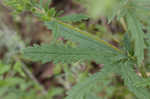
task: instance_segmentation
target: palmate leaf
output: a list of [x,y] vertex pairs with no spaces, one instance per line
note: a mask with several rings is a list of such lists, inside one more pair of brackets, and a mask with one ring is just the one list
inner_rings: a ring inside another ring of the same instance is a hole
[[58,18],[60,20],[64,22],[79,22],[83,20],[87,20],[88,18],[89,17],[81,13],[79,14],[74,14],[68,15]]
[[23,53],[24,52],[25,57],[32,59],[34,61],[42,61],[43,63],[51,61],[54,61],[56,63],[60,62],[65,63],[70,63],[79,61],[83,61],[85,60],[90,61],[95,60],[97,62],[107,63],[109,60],[109,62],[114,60],[116,56],[117,59],[118,57],[116,53],[112,53],[111,51],[107,50],[101,50],[90,48],[79,48],[81,47],[75,48],[67,47],[62,44],[61,46],[60,44],[58,45],[42,44],[41,46],[37,45],[32,46],[34,47],[29,47],[25,49],[24,49]]
[[77,84],[69,93],[67,99],[84,99],[86,94],[87,94],[92,90],[93,90],[97,87],[97,83],[101,82],[106,76],[108,74],[112,71],[117,70],[112,68],[117,65],[113,63],[121,59],[121,58],[125,56],[116,48],[104,41],[99,39],[100,38],[95,37],[84,31],[82,31],[70,25],[54,19],[50,22],[45,23],[48,28],[52,30],[53,30],[54,35],[56,35],[56,37],[63,37],[66,39],[68,39],[76,42],[79,43],[78,47],[76,48],[66,47],[63,45],[48,45],[44,44],[40,46],[36,46],[28,48],[24,50],[24,55],[27,57],[33,59],[31,60],[46,62],[53,60],[55,63],[59,62],[63,62],[67,63],[86,60],[92,61],[91,60],[105,64],[104,67],[104,69],[102,71],[95,74],[86,80],[85,82]]
[[105,83],[104,80],[106,78],[115,71],[117,70],[117,66],[119,65],[115,64],[111,63],[113,64],[108,64],[104,65],[103,69],[99,72],[96,73],[88,78],[83,82],[81,82],[76,85],[68,92],[68,97],[67,95],[66,99],[87,99],[83,97],[86,97],[87,94],[94,92],[94,88],[95,90],[98,86],[99,89],[101,89],[105,86],[101,86],[97,85],[103,82],[104,83]]
[[124,63],[123,63],[121,67],[121,75],[124,80],[125,84],[131,92],[133,92],[138,99],[149,99],[150,97],[150,95],[147,89],[143,87],[137,87],[135,84],[140,81],[143,81],[143,78],[142,78],[138,76],[137,76],[132,67],[134,64],[132,62],[128,61]]
[[126,17],[127,22],[128,26],[129,33],[130,31],[131,33],[131,37],[133,41],[134,39],[135,47],[134,45],[135,55],[137,58],[138,65],[140,65],[142,62],[144,58],[144,32],[142,30],[142,26],[139,21],[134,14],[134,12],[130,10],[129,11]]

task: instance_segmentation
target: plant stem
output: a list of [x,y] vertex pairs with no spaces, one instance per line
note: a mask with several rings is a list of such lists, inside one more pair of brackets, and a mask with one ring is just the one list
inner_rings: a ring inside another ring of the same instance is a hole
[[[24,63],[21,62],[22,66],[22,68],[27,76],[36,84],[40,87],[41,90],[43,95],[46,95],[47,93],[47,92],[44,87],[44,86],[39,83],[39,82],[34,76]],[[22,61],[16,57],[15,60],[18,61]]]

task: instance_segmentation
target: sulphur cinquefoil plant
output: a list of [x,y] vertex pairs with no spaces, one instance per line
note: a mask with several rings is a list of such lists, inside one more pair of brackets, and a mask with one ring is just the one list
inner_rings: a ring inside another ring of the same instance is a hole
[[[94,61],[99,64],[104,64],[102,70],[90,76],[85,80],[74,85],[72,89],[68,91],[66,99],[99,99],[96,93],[98,89],[101,89],[99,85],[101,82],[105,83],[105,78],[109,76],[110,74],[114,73],[120,75],[124,81],[124,85],[139,99],[150,99],[149,84],[150,81],[144,66],[144,50],[149,50],[149,39],[148,34],[150,29],[149,28],[150,23],[149,21],[150,15],[149,10],[150,12],[150,0],[114,0],[115,3],[109,5],[109,0],[106,0],[104,8],[98,9],[99,5],[104,0],[92,0],[91,7],[87,8],[90,16],[91,13],[93,18],[97,18],[98,15],[107,15],[109,22],[115,19],[120,21],[126,33],[124,34],[123,43],[122,47],[118,48],[95,36],[85,31],[79,29],[70,24],[77,22],[90,18],[83,14],[73,14],[61,17],[58,16],[62,13],[56,11],[54,8],[49,8],[50,0],[46,3],[43,3],[43,0],[4,0],[6,5],[10,6],[13,10],[13,13],[16,14],[26,11],[30,11],[41,20],[43,21],[45,26],[52,31],[53,35],[53,41],[51,44],[47,44],[35,45],[31,47],[25,48],[22,53],[29,59],[36,61],[40,61],[43,63],[49,62],[51,61],[55,63],[66,63],[68,64],[78,62],[90,61]],[[64,39],[72,41],[75,45],[74,47],[57,42],[59,37],[63,37]],[[135,68],[140,72],[138,75],[135,71]],[[102,13],[102,11],[107,12],[107,11],[110,13]]]

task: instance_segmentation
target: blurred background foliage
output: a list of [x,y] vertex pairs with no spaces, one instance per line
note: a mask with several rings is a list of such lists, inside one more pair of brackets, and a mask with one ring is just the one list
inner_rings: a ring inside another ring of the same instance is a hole
[[[72,88],[72,86],[78,82],[84,81],[89,75],[93,74],[98,71],[103,67],[103,64],[97,64],[93,61],[94,62],[84,62],[82,63],[78,62],[74,64],[54,64],[51,62],[44,64],[37,62],[32,62],[29,60],[25,60],[21,54],[21,50],[27,46],[31,46],[34,44],[48,43],[52,41],[51,30],[48,30],[43,24],[43,20],[50,20],[50,16],[55,16],[56,15],[53,11],[53,9],[49,10],[54,13],[51,15],[48,13],[43,15],[41,13],[39,21],[38,15],[34,16],[31,12],[35,10],[34,8],[29,8],[32,6],[28,5],[28,0],[20,0],[24,4],[20,5],[15,5],[14,1],[18,1],[18,0],[14,0],[8,3],[14,3],[13,7],[17,7],[17,10],[15,11],[7,6],[5,5],[3,1],[10,1],[8,0],[1,0],[0,3],[0,98],[5,99],[63,99],[66,95],[66,91]],[[62,16],[71,14],[76,13],[85,13],[91,17],[87,20],[83,21],[74,23],[73,25],[81,29],[89,32],[98,37],[107,41],[117,47],[122,46],[123,36],[125,34],[125,30],[124,26],[123,21],[119,21],[115,19],[110,23],[108,24],[107,16],[112,14],[112,9],[117,6],[118,0],[52,0],[51,4],[45,3],[49,0],[43,0],[45,5],[48,5],[44,7],[50,8],[52,7],[56,9],[56,11],[63,11],[61,15],[57,16]],[[126,87],[123,86],[123,80],[117,75],[111,75],[106,81],[108,82],[97,87],[103,89],[98,94],[98,99],[135,99],[134,95],[129,92]],[[59,39],[67,44],[72,44],[72,42],[64,40],[63,37]],[[85,99],[94,99],[92,95],[88,95],[90,96]],[[26,8],[28,8],[32,11],[25,11]],[[147,67],[148,69],[150,66],[147,61]],[[147,56],[147,60],[149,59]]]

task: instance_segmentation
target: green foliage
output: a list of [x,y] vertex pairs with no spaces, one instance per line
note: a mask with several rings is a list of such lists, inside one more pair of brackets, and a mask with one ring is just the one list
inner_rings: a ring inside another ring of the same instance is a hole
[[89,13],[91,17],[96,18],[97,18],[101,15],[110,15],[108,14],[112,12],[111,11],[115,5],[116,7],[118,3],[119,2],[116,2],[120,0],[110,0],[112,1],[108,0],[103,1],[105,0],[94,0],[94,2],[90,0],[84,0],[88,2],[85,4],[88,4],[84,6],[87,6],[88,12]]
[[12,5],[10,6],[16,10],[15,12],[17,13],[18,12],[22,12],[28,9],[28,10],[31,9],[32,5],[32,1],[28,0],[5,0],[4,2],[8,5]]
[[52,20],[54,21],[46,22],[45,24],[48,28],[49,29],[53,30],[53,32],[54,34],[52,35],[57,35],[57,37],[64,37],[66,39],[71,40],[75,42],[79,43],[80,48],[81,47],[88,48],[92,48],[96,49],[94,48],[111,50],[113,51],[118,50],[118,49],[106,42],[105,41],[98,38],[94,36],[87,32],[81,30],[72,26],[69,24],[67,24],[55,19]]
[[129,14],[127,16],[128,29],[131,33],[132,38],[135,42],[135,46],[134,51],[135,49],[135,55],[137,58],[137,59],[139,66],[142,62],[144,58],[144,32],[142,30],[142,26],[138,20],[137,20],[136,16],[132,14],[134,12],[129,12]]
[[133,63],[129,61],[128,61],[124,63],[123,63],[121,67],[121,75],[124,80],[125,85],[127,86],[130,91],[134,93],[137,97],[137,98],[141,99],[141,98],[145,99],[149,99],[150,95],[147,89],[139,86],[138,87],[133,84],[138,83],[136,82],[140,81],[144,79],[136,75],[136,73],[134,71],[132,65],[133,67]]
[[[28,58],[34,61],[40,61],[44,63],[47,62],[52,61],[56,63],[66,63],[90,61],[96,61],[96,63],[104,64],[103,69],[99,72],[95,73],[84,81],[80,82],[71,89],[68,93],[67,99],[96,99],[99,97],[95,94],[102,90],[104,88],[98,86],[102,83],[107,85],[105,80],[108,75],[114,73],[121,75],[124,81],[124,85],[128,87],[129,91],[133,93],[138,99],[149,99],[150,95],[147,87],[146,89],[148,79],[145,83],[144,78],[137,75],[133,68],[133,67],[138,65],[140,68],[142,63],[143,65],[145,44],[143,27],[146,26],[141,22],[145,22],[142,14],[148,15],[149,7],[148,5],[150,4],[149,0],[114,0],[110,2],[109,0],[104,1],[102,0],[96,0],[94,3],[92,0],[92,5],[88,8],[89,13],[92,14],[93,18],[97,18],[99,15],[103,15],[108,11],[112,12],[105,16],[109,16],[109,21],[113,20],[116,15],[118,20],[123,19],[125,24],[125,31],[129,34],[124,38],[123,47],[124,50],[121,50],[106,42],[94,36],[87,32],[81,30],[67,23],[77,22],[88,18],[81,14],[76,14],[62,17],[58,17],[55,9],[51,8],[49,10],[48,6],[42,6],[44,1],[40,0],[40,4],[36,2],[35,4],[29,7],[29,11],[30,11],[35,15],[42,19],[48,29],[52,30],[53,34],[54,42],[51,44],[34,45],[33,47],[29,47],[23,50],[24,55]],[[64,44],[57,44],[58,37],[63,37],[64,39],[72,41],[77,46],[73,47],[71,46],[67,46]],[[24,5],[18,1],[14,3],[23,6],[19,12],[26,10],[28,10],[26,6],[30,0],[27,1],[21,1],[26,4]],[[15,11],[18,11],[19,7],[14,7],[13,0],[6,3],[15,9]],[[3,73],[10,68],[3,68],[1,72]],[[141,70],[137,68],[141,74],[145,74],[146,72]],[[16,70],[20,73],[20,69],[15,65]],[[103,5],[101,8],[99,4]],[[133,42],[134,47],[131,46]],[[34,11],[30,10],[34,8]],[[141,80],[140,85],[138,84]],[[19,82],[14,82],[15,84]],[[104,11],[105,13],[101,13]],[[141,17],[137,16],[140,15]],[[130,37],[131,35],[131,41]],[[17,80],[20,81],[22,80]]]
[[[106,76],[107,77],[118,68],[115,67],[117,67],[115,63],[115,65],[113,64],[108,64],[106,65],[105,65],[103,69],[102,70],[102,71],[96,73],[88,78],[84,81],[79,83],[75,86],[73,87],[71,91],[68,92],[68,95],[66,99],[84,99],[84,97],[87,97],[85,96],[92,92],[94,93],[95,90],[97,90],[101,91],[103,89],[104,85],[101,85],[102,81],[105,85],[106,81],[105,83]],[[100,87],[97,87],[98,86]]]
[[[100,49],[86,48],[79,48],[81,47],[76,48],[72,48],[67,46],[61,45],[54,45],[42,44],[41,46],[35,45],[32,47],[30,47],[24,50],[24,54],[26,57],[31,59],[35,61],[42,61],[43,63],[47,62],[52,61],[56,63],[60,62],[64,63],[68,63],[80,61],[90,61],[94,60],[98,62],[101,61],[103,63],[109,61],[115,60],[115,57],[117,57],[117,53],[108,50],[104,50],[102,49],[100,53]],[[111,56],[114,56],[112,60]]]
[[130,38],[127,32],[124,36],[123,43],[123,50],[129,55],[133,56],[134,52],[132,45],[131,38],[131,36]]
[[[42,94],[38,94],[37,96],[37,92],[38,92],[42,91],[41,87],[37,84],[35,84],[32,80],[28,81],[26,75],[22,69],[22,65],[23,65],[22,63],[18,62],[13,66],[4,64],[0,61],[0,88],[1,86],[0,91],[0,98],[7,99],[53,99],[53,96],[57,95],[62,93],[64,91],[60,88],[50,88],[52,89],[48,92],[49,93],[44,95]],[[19,76],[16,76],[17,75]]]
[[150,83],[150,79],[148,78],[141,80],[136,82],[135,85],[137,87],[144,87],[149,86]]
[[129,0],[120,0],[120,4],[119,2],[117,9],[116,7],[116,10],[112,10],[113,12],[112,16],[109,19],[110,22],[116,15],[118,20],[119,19],[123,17],[124,17],[127,23],[127,32],[129,32],[131,36],[131,40],[134,41],[134,56],[136,56],[138,65],[140,66],[141,62],[142,63],[144,59],[144,50],[145,46],[144,41],[143,23],[141,23],[141,20],[144,21],[143,16],[147,15],[145,18],[145,20],[149,18],[146,18],[150,15],[148,15],[149,8],[148,6],[150,3],[148,0],[143,1],[137,0],[127,1]]
[[[0,63],[0,72],[1,74],[0,79],[1,77],[0,82],[0,97],[4,99],[12,99],[12,96],[15,99],[16,96],[16,99],[19,98],[26,99],[28,99],[23,96],[26,95],[26,89],[30,87],[32,84],[33,86],[33,82],[26,82],[26,79],[23,78],[26,77],[23,71],[21,71],[21,64],[18,62],[13,66],[8,65],[4,64],[1,62]],[[15,76],[17,74],[24,77],[21,78],[16,76]],[[32,94],[35,91],[37,90],[32,90]],[[19,88],[16,87],[19,86]],[[5,77],[4,75],[5,73]],[[31,93],[30,91],[29,93]]]
[[83,20],[87,20],[88,18],[89,17],[83,14],[72,14],[70,15],[61,17],[61,18],[58,19],[65,22],[79,22]]

